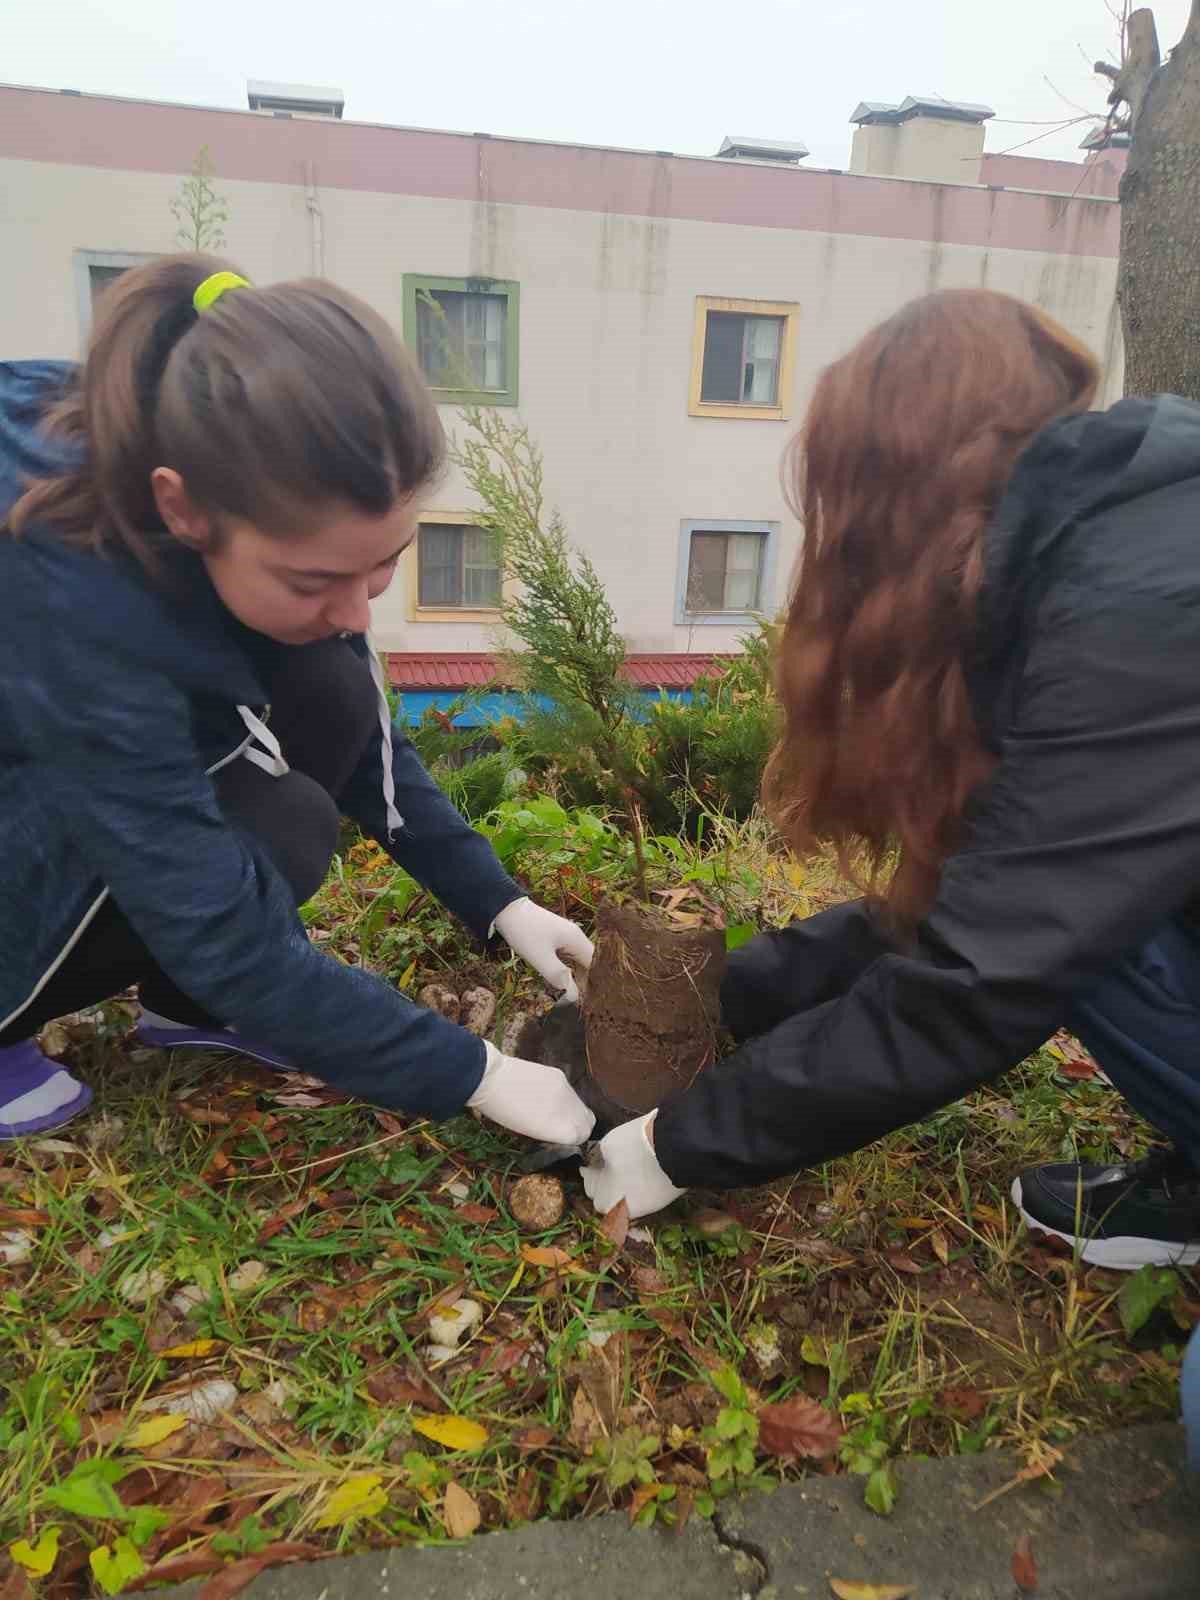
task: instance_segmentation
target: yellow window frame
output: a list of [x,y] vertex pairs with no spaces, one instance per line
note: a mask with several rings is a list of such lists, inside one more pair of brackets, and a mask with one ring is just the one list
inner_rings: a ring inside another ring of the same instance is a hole
[[[785,421],[789,419],[795,368],[795,354],[800,308],[797,303],[705,296],[696,298],[689,397],[689,415],[734,420]],[[749,404],[707,403],[701,399],[704,357],[709,312],[720,312],[781,318],[784,324],[779,366],[778,403],[770,406]]]
[[[454,622],[468,624],[493,624],[500,618],[500,607],[488,608],[422,607],[419,602],[420,591],[419,574],[419,525],[418,532],[403,559],[407,569],[407,619],[411,622]],[[458,511],[423,511],[418,518],[418,524],[434,524],[471,527],[479,527],[478,512]]]

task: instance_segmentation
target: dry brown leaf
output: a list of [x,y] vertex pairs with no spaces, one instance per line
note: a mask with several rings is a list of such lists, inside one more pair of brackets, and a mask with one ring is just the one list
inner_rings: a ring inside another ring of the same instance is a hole
[[938,1396],[938,1404],[953,1415],[959,1420],[970,1421],[978,1419],[987,1409],[987,1397],[975,1389],[964,1387],[955,1387],[942,1390]]
[[605,1433],[610,1435],[616,1427],[625,1381],[628,1352],[628,1335],[621,1332],[613,1334],[603,1346],[589,1348],[580,1366],[581,1385],[586,1391],[599,1417]]
[[666,1292],[671,1286],[665,1276],[655,1268],[638,1266],[634,1268],[631,1274],[631,1282],[639,1294],[656,1294]]
[[597,1227],[600,1234],[618,1251],[624,1246],[630,1227],[630,1215],[627,1201],[623,1197],[603,1218]]
[[945,1232],[941,1227],[937,1227],[929,1234],[929,1240],[935,1255],[944,1267],[949,1264],[949,1243]]
[[23,1569],[14,1563],[7,1575],[0,1582],[0,1600],[34,1600],[35,1590]]
[[1058,1070],[1062,1076],[1072,1081],[1085,1081],[1095,1078],[1097,1074],[1096,1063],[1080,1056],[1061,1062]]
[[1012,1556],[1011,1567],[1013,1579],[1024,1593],[1033,1593],[1037,1591],[1039,1583],[1039,1572],[1028,1535],[1022,1535],[1018,1540]]
[[179,1583],[224,1569],[225,1563],[223,1557],[211,1551],[198,1550],[181,1556],[169,1555],[150,1567],[136,1578],[124,1586],[123,1593],[136,1592],[159,1583]]
[[530,1265],[562,1271],[570,1268],[575,1264],[569,1254],[558,1247],[548,1246],[541,1247],[525,1245],[521,1246],[521,1256]]
[[879,1585],[832,1578],[829,1581],[832,1592],[840,1600],[906,1600],[915,1593],[912,1585]]
[[919,1275],[922,1269],[912,1258],[903,1251],[896,1249],[891,1249],[885,1252],[885,1258],[889,1265],[898,1273],[910,1275]]
[[551,1428],[541,1425],[534,1425],[523,1429],[513,1436],[512,1443],[523,1452],[546,1447],[554,1441],[555,1433]]
[[535,1467],[526,1467],[521,1473],[516,1489],[510,1499],[508,1509],[510,1519],[514,1522],[530,1521],[536,1516],[540,1507],[541,1487],[539,1475]]
[[738,1225],[736,1218],[728,1212],[711,1208],[705,1208],[693,1212],[688,1219],[691,1226],[706,1236],[717,1236]]
[[261,1244],[267,1242],[285,1229],[293,1219],[301,1214],[310,1204],[311,1196],[307,1194],[287,1203],[271,1216],[261,1228],[257,1236],[257,1242]]
[[203,1584],[198,1592],[197,1600],[229,1600],[249,1584],[261,1571],[276,1565],[319,1558],[324,1552],[319,1547],[297,1542],[279,1541],[265,1547],[259,1553],[234,1562],[213,1575]]
[[447,1483],[444,1495],[442,1516],[448,1534],[455,1539],[467,1538],[476,1531],[481,1521],[481,1512],[473,1496],[452,1479]]
[[571,1422],[567,1437],[570,1444],[582,1454],[588,1454],[596,1442],[606,1436],[598,1411],[581,1383],[576,1389],[572,1403]]
[[634,1490],[628,1510],[629,1519],[631,1523],[635,1522],[637,1517],[647,1504],[660,1494],[663,1485],[654,1483],[640,1485]]
[[807,1396],[797,1395],[784,1402],[762,1406],[758,1411],[760,1449],[772,1455],[784,1458],[821,1459],[835,1454],[842,1440],[843,1429],[839,1419],[817,1401]]
[[499,1214],[497,1208],[475,1203],[466,1203],[456,1208],[456,1216],[465,1221],[482,1225],[496,1219]]
[[442,1412],[446,1409],[444,1403],[431,1388],[402,1369],[395,1367],[381,1367],[367,1375],[365,1385],[368,1395],[379,1404],[397,1406],[417,1405],[430,1412]]

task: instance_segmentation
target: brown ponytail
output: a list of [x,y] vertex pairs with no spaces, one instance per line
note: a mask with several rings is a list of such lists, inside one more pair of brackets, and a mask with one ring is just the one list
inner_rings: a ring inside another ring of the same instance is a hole
[[414,364],[386,322],[361,301],[324,281],[309,281],[227,291],[211,309],[198,317],[191,301],[197,286],[229,263],[207,255],[180,255],[128,271],[105,295],[87,355],[73,388],[47,418],[47,427],[66,444],[80,448],[78,469],[33,485],[12,510],[8,525],[15,535],[35,525],[50,526],[65,540],[98,550],[124,548],[155,576],[165,538],[151,492],[151,472],[162,465],[178,470],[198,507],[247,521],[281,537],[303,537],[314,514],[336,501],[378,515],[434,478],[444,463],[445,440],[435,406]]

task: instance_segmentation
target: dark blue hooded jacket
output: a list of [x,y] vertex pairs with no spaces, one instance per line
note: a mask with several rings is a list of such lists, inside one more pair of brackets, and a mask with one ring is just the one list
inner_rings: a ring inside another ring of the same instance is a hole
[[[310,945],[287,884],[262,850],[226,824],[207,773],[247,742],[242,705],[262,713],[266,698],[256,665],[265,651],[288,650],[235,625],[192,556],[185,602],[155,588],[134,562],[120,555],[101,557],[34,530],[17,539],[0,532],[0,1027],[16,1021],[109,892],[171,980],[202,1006],[354,1096],[433,1117],[455,1114],[478,1087],[486,1058],[480,1040],[408,1001],[379,979],[327,957]],[[522,891],[502,870],[488,843],[466,823],[433,783],[407,738],[393,727],[390,754],[400,826],[389,840],[383,788],[382,732],[372,740],[342,800],[345,811],[425,887],[480,936]],[[59,363],[0,363],[0,522],[30,479],[63,470],[64,458],[39,430],[44,410],[70,380],[71,369]]]

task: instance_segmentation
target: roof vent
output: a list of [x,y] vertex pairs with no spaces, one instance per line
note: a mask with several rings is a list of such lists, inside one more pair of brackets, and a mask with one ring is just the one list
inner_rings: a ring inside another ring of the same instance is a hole
[[1127,149],[1131,147],[1131,134],[1127,131],[1113,129],[1107,122],[1095,127],[1085,135],[1080,144],[1079,148],[1095,152],[1111,149]]
[[726,137],[718,153],[718,157],[733,160],[746,160],[796,166],[811,153],[803,142],[736,137]]
[[331,87],[278,83],[261,80],[247,80],[248,109],[278,116],[299,116],[341,119],[345,102],[344,93],[339,89]]
[[973,123],[981,123],[995,116],[994,110],[986,105],[962,102],[953,102],[936,97],[907,97],[897,105],[878,102],[861,102],[850,116],[850,122],[862,126],[902,123],[918,117]]

